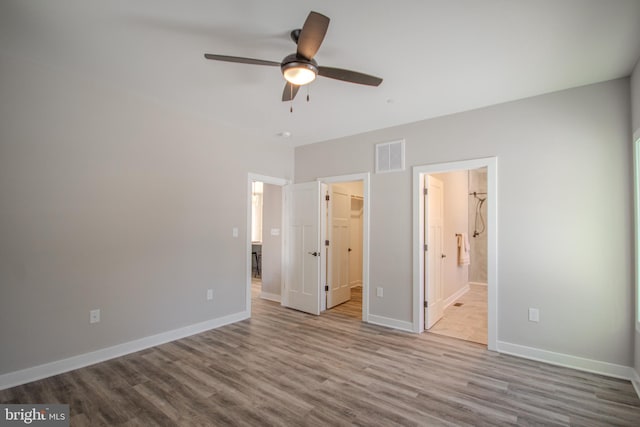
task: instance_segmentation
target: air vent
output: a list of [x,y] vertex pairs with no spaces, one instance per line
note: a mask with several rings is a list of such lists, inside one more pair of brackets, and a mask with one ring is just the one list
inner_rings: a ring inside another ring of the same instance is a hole
[[405,167],[404,155],[405,153],[405,140],[396,141],[385,143],[376,144],[376,173],[403,171]]

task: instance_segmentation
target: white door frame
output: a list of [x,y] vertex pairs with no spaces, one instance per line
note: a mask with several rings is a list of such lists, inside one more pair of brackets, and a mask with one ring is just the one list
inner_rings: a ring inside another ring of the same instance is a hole
[[[433,327],[444,315],[445,302],[443,285],[444,255],[444,235],[443,231],[444,221],[444,182],[440,179],[425,173],[422,177],[424,187],[428,189],[428,195],[423,195],[423,202],[425,206],[423,219],[424,229],[424,242],[428,247],[428,251],[423,251],[427,256],[423,256],[426,273],[424,277],[425,301],[429,302],[428,307],[424,307],[425,315],[425,329]],[[437,220],[437,233],[433,228]],[[438,208],[436,213],[434,206]]]
[[[252,202],[252,182],[257,181],[282,187],[290,183],[290,181],[283,178],[272,177],[253,173],[248,173],[247,188],[247,216],[246,251],[245,249],[247,270],[246,273],[246,293],[245,308],[250,318],[251,316],[251,302],[252,280],[252,262],[251,258],[252,246],[251,238]],[[284,271],[284,244],[281,245],[282,257],[281,271]],[[282,210],[282,215],[284,218],[284,196],[282,200],[283,205]],[[284,225],[282,217],[280,229],[282,230]],[[282,297],[282,282],[281,284],[281,299]]]
[[413,300],[413,332],[420,333],[424,331],[424,311],[425,291],[424,274],[425,270],[424,259],[424,192],[424,175],[482,168],[487,167],[487,236],[488,240],[487,267],[487,288],[488,298],[487,302],[488,320],[488,327],[487,346],[489,350],[497,351],[497,324],[498,294],[497,261],[497,238],[498,234],[497,225],[497,157],[486,158],[458,161],[419,166],[413,166]]
[[[363,260],[363,275],[362,320],[364,322],[369,322],[369,244],[370,221],[370,173],[358,173],[354,174],[337,176],[318,178],[317,180],[323,183],[337,183],[353,181],[363,181],[363,220],[362,224],[363,228],[363,246],[362,250]],[[324,292],[324,285],[321,281],[321,292]]]
[[634,160],[634,226],[635,262],[635,299],[635,311],[634,315],[635,319],[635,325],[636,333],[640,333],[640,252],[640,127],[634,131],[632,143]]

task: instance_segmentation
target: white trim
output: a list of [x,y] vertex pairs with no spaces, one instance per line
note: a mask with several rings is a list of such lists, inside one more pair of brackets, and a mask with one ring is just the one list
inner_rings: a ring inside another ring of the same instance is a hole
[[52,362],[21,370],[0,375],[0,390],[9,388],[91,365],[146,349],[233,323],[244,320],[250,317],[250,312],[241,312],[198,323],[177,329],[142,338],[95,351]]
[[382,316],[370,314],[369,317],[369,323],[390,328],[396,329],[408,332],[413,332],[413,325],[411,322],[403,321]]
[[337,183],[355,181],[362,181],[363,185],[363,214],[362,218],[363,236],[363,272],[362,285],[363,289],[362,306],[362,318],[363,322],[370,322],[371,315],[369,313],[370,265],[370,248],[369,244],[370,240],[370,206],[371,202],[370,181],[370,172],[352,174],[337,176],[318,178],[318,181],[325,183]]
[[488,285],[487,283],[481,282],[469,282],[469,285],[474,285],[487,287]]
[[[251,235],[252,205],[252,181],[258,181],[283,187],[291,182],[287,179],[262,175],[249,172],[247,183],[247,193],[246,246],[245,254],[247,270],[246,273],[246,286],[245,309],[251,317],[251,301],[252,279],[252,261],[251,257],[252,249]],[[284,271],[284,241],[281,248],[282,251],[281,262],[281,270]],[[284,194],[282,202],[283,207],[282,214],[284,219]],[[284,224],[283,219],[281,225],[281,231]],[[284,286],[281,282],[281,288]]]
[[566,367],[578,370],[626,380],[633,380],[635,372],[632,367],[615,364],[549,351],[511,343],[498,341],[498,350],[499,353],[521,357],[554,365]]
[[456,300],[460,298],[470,290],[470,287],[468,283],[467,285],[465,285],[453,294],[446,299],[445,298],[444,305],[444,309],[445,309],[455,302]]
[[424,243],[424,199],[423,195],[424,187],[423,175],[430,174],[482,168],[487,167],[487,191],[489,195],[487,199],[487,235],[488,239],[487,248],[487,297],[488,325],[487,348],[495,352],[497,343],[498,323],[497,315],[498,309],[498,286],[497,267],[498,261],[497,240],[498,236],[497,221],[498,194],[497,187],[497,157],[490,157],[413,167],[413,307],[413,332],[419,333],[424,331],[424,311],[423,307],[424,295],[424,273],[425,269],[423,253]]
[[325,183],[321,182],[320,185],[320,241],[321,239],[320,250],[321,254],[320,259],[320,281],[319,285],[320,287],[319,291],[320,297],[320,309],[321,313],[326,311],[327,301],[327,296],[326,285],[328,284],[327,275],[327,269],[328,251],[326,246],[322,243],[327,237],[327,219],[328,215],[325,197],[328,193],[330,187]]
[[632,368],[632,377],[630,380],[639,398],[640,398],[640,376],[636,370]]
[[266,292],[262,291],[260,294],[260,298],[263,299],[276,302],[281,303],[281,295]]
[[634,284],[635,290],[634,313],[634,321],[636,332],[640,334],[640,274],[639,270],[640,266],[640,241],[639,237],[640,229],[640,128],[634,134],[632,142],[633,159],[634,159],[633,165],[634,207],[634,232],[635,258],[634,262],[635,266],[635,271]]

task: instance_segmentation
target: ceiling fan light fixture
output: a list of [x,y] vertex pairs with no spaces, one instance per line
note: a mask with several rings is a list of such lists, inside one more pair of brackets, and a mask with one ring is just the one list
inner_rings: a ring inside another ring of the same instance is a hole
[[300,86],[308,84],[315,80],[318,70],[312,63],[291,62],[282,66],[282,72],[285,80],[294,85]]

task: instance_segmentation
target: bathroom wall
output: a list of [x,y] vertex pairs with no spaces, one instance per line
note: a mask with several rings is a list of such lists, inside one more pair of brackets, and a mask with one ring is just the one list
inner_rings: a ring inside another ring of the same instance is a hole
[[469,283],[468,265],[459,266],[457,260],[457,238],[456,234],[466,232],[468,228],[467,171],[462,170],[453,172],[432,175],[443,182],[443,212],[444,216],[443,231],[443,254],[446,255],[442,266],[444,299],[451,297],[463,289]]
[[[469,282],[487,284],[487,232],[486,228],[482,233],[483,227],[482,219],[486,225],[487,213],[487,202],[483,203],[478,210],[480,214],[476,215],[479,200],[472,195],[468,195],[468,211],[469,215],[468,222],[469,226],[468,231],[469,240],[471,249],[470,253],[471,263],[469,269]],[[468,171],[469,184],[468,193],[487,193],[487,168],[482,168]],[[481,233],[474,237],[474,230]],[[487,194],[477,196],[486,199]]]

